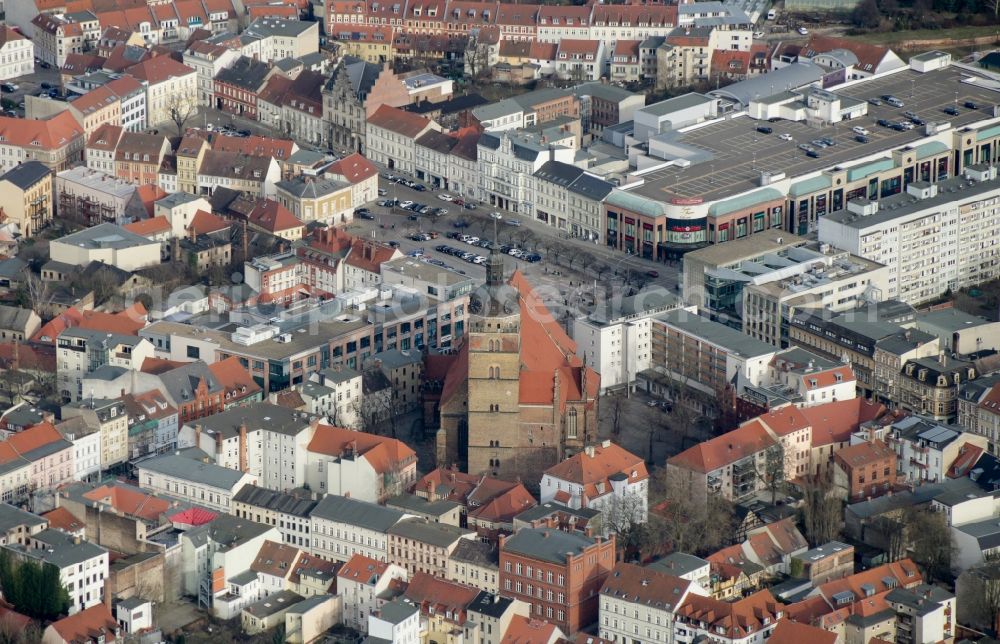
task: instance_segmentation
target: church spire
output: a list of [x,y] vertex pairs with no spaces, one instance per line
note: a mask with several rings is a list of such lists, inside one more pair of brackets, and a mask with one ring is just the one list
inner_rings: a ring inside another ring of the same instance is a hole
[[504,264],[502,255],[497,242],[497,219],[494,218],[493,222],[494,226],[494,233],[487,265],[487,286],[492,288],[501,286],[504,281]]

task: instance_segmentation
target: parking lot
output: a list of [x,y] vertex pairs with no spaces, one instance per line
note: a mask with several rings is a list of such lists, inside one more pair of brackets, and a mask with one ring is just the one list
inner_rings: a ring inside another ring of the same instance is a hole
[[0,91],[0,96],[3,100],[4,110],[11,110],[15,116],[24,117],[24,111],[23,104],[27,95],[32,95],[36,96],[43,92],[43,84],[53,88],[58,88],[60,83],[58,70],[51,68],[45,69],[36,64],[35,73],[11,79],[1,79],[6,83],[12,83],[18,87],[13,91]]
[[[686,168],[670,167],[644,175],[645,183],[633,191],[653,198],[696,197],[713,200],[757,188],[761,171],[782,172],[792,177],[857,160],[920,140],[926,136],[924,127],[902,132],[876,125],[879,119],[894,121],[903,120],[903,112],[911,111],[926,122],[949,122],[957,129],[981,120],[992,118],[994,105],[1000,103],[1000,92],[984,85],[962,81],[972,75],[955,67],[922,74],[909,70],[876,80],[844,88],[831,87],[831,91],[865,101],[890,94],[903,101],[904,107],[869,104],[867,116],[826,127],[817,127],[803,122],[781,121],[765,123],[743,116],[711,124],[683,134],[679,142],[706,150],[712,159]],[[832,139],[836,145],[819,151],[819,158],[809,158],[797,145],[826,137]],[[851,129],[859,124],[870,131],[868,143],[858,143]],[[772,134],[762,134],[755,128],[765,124],[773,129]],[[957,106],[958,115],[945,114],[943,109]],[[964,108],[966,101],[977,103],[977,110]],[[782,140],[779,135],[789,133],[791,140]]]

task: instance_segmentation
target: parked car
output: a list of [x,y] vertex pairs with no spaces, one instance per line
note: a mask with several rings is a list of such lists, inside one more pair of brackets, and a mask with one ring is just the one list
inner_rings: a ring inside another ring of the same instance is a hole
[[757,31],[759,32],[754,32],[753,37],[756,39],[761,39],[765,38],[766,34],[762,31]]
[[498,219],[496,220],[502,219],[502,215],[498,212],[493,212],[488,216],[493,219]]
[[957,108],[953,106],[949,106],[949,107],[943,109],[943,112],[947,114],[952,116],[956,116],[960,114],[960,112]]
[[916,117],[911,119],[911,123],[912,123],[916,126],[922,126],[926,125],[926,121],[918,117]]
[[815,139],[810,142],[814,147],[823,148],[829,147],[827,143],[822,139]]
[[971,110],[977,110],[978,106],[975,102],[971,101],[965,101],[964,103],[964,107]]
[[880,106],[883,104],[881,100],[877,98],[872,98],[868,100],[869,104],[876,106]]
[[400,208],[408,209],[414,205],[414,202],[409,200],[404,200],[406,201],[403,201],[398,204]]
[[798,145],[798,148],[802,150],[807,152],[812,150],[815,149],[811,146],[807,144],[803,143]]
[[42,82],[40,85],[41,89],[46,90],[50,89],[54,86],[53,85],[47,82]]
[[658,271],[654,270],[648,270],[647,272],[646,270],[646,275],[651,278],[657,278],[660,276],[659,275]]
[[807,28],[803,27],[798,27],[797,32],[801,35],[808,35],[809,32]]
[[453,201],[454,197],[448,194],[444,193],[437,195],[437,198],[443,201],[449,202]]
[[476,204],[472,202],[466,202],[463,207],[468,210],[474,210],[477,208],[477,204]]
[[855,134],[865,136],[871,133],[865,128],[860,126],[856,126],[851,129]]
[[387,190],[382,188],[378,188],[377,192],[378,196],[386,196],[387,194]]
[[787,141],[792,141],[793,139],[792,135],[791,135],[787,133],[783,133],[778,136],[779,139]]
[[768,126],[758,126],[757,128],[756,126],[756,131],[763,134],[770,134],[773,132],[773,128],[772,128]]
[[452,223],[453,227],[458,228],[464,228],[469,226],[469,222],[468,222],[464,220],[458,220]]
[[863,135],[859,134],[855,136],[855,141],[862,144],[867,143],[871,140],[868,137],[868,136]]
[[820,157],[819,153],[815,150],[810,150],[806,152],[806,156],[813,158],[818,158]]
[[422,192],[427,190],[426,186],[422,185],[424,184],[415,183],[409,186],[418,192]]
[[361,219],[368,220],[373,220],[376,218],[372,214],[368,212],[363,212],[365,213],[356,213],[356,216]]
[[914,112],[910,111],[903,112],[903,116],[911,120],[917,117],[917,116]]
[[877,124],[882,127],[891,127],[892,123],[892,122],[887,119],[881,118],[877,120]]
[[517,219],[509,218],[504,222],[508,225],[518,227],[522,225],[521,221]]

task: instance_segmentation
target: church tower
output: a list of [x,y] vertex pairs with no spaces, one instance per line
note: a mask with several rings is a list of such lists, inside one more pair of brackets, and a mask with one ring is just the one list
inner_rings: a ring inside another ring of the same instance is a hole
[[518,439],[521,333],[521,314],[518,292],[505,281],[503,257],[494,240],[488,260],[486,283],[471,294],[467,341],[469,345],[468,396],[468,415],[466,436],[459,436],[459,454],[467,454],[467,472],[484,473],[501,477],[515,474],[515,456]]

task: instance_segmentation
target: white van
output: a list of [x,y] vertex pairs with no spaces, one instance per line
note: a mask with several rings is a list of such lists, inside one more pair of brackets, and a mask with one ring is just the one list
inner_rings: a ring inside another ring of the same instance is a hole
[[866,128],[860,126],[856,126],[852,128],[852,131],[856,134],[864,136],[868,136],[869,132]]
[[776,17],[776,10],[774,9],[770,9],[767,14],[767,19],[770,20],[774,20]]

